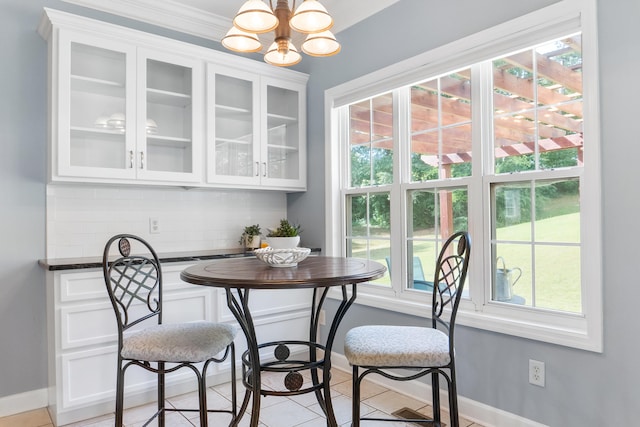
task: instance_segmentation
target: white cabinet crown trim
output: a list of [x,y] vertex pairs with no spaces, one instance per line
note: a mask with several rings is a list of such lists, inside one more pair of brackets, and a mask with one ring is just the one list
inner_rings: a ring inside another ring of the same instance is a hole
[[309,75],[294,70],[277,68],[263,62],[216,50],[145,32],[98,20],[77,15],[45,7],[38,31],[41,36],[47,41],[52,28],[64,28],[89,32],[98,37],[118,38],[138,47],[145,47],[156,49],[160,46],[165,50],[188,56],[198,57],[204,61],[216,62],[228,66],[250,69],[253,73],[276,76],[280,78],[306,84]]
[[170,2],[159,2],[155,0],[138,0],[134,2],[127,0],[63,0],[68,2],[114,14],[124,16],[170,29],[195,35],[204,38],[219,41],[226,33],[232,24],[231,20],[222,17],[197,8],[192,8],[187,5]]

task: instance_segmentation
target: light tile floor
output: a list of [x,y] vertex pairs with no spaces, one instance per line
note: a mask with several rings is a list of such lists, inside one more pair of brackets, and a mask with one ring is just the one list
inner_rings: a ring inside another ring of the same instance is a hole
[[[313,394],[288,397],[265,397],[261,401],[260,427],[326,427],[326,422],[321,410]],[[363,382],[361,414],[383,418],[390,418],[392,413],[402,408],[408,407],[428,416],[432,415],[432,407],[412,398],[369,382]],[[342,427],[351,426],[351,374],[335,369],[332,376],[332,401],[338,424]],[[54,427],[45,408],[0,418],[0,427]],[[230,408],[231,385],[229,383],[211,387],[208,391],[208,408]],[[124,421],[126,427],[140,427],[155,410],[155,403],[125,410]],[[172,427],[190,427],[199,426],[198,412],[177,412],[167,414],[166,425]],[[172,406],[183,408],[198,408],[197,393],[190,393],[166,399]],[[67,427],[112,427],[114,422],[113,414],[103,416],[71,424]],[[210,414],[209,425],[213,427],[226,426],[230,420],[230,414]],[[374,422],[361,422],[364,427],[411,427],[417,424]],[[281,382],[275,375],[263,375],[263,383],[267,386]],[[460,421],[461,427],[483,427],[461,416]],[[239,427],[249,427],[249,416],[245,415]],[[238,385],[239,403],[243,394],[243,388]],[[444,413],[444,422],[449,424],[448,414]]]

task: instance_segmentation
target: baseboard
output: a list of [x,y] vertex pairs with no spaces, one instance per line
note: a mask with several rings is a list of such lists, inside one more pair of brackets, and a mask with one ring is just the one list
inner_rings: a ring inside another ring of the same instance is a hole
[[[488,427],[495,426],[526,427],[547,427],[542,424],[461,396],[458,397],[460,414],[470,420]],[[48,393],[47,388],[41,389],[0,398],[0,417],[3,417],[48,406]],[[371,375],[368,379],[392,390],[408,395],[420,400],[417,396],[431,396],[431,387],[419,381],[401,382],[389,380],[380,376]],[[333,368],[339,369],[350,374],[352,370],[343,354],[333,353],[331,359]],[[131,396],[133,401],[128,403],[140,404],[149,399],[149,396]],[[446,392],[442,392],[441,400],[447,402]],[[216,379],[209,384],[216,384],[220,380]],[[85,419],[75,414],[74,419]],[[172,392],[184,392],[178,388]],[[110,401],[109,406],[114,405]],[[430,402],[425,400],[425,404]]]
[[[54,411],[49,410],[55,425],[66,425],[108,414],[113,413],[115,406],[115,391],[114,395],[109,399],[98,401],[81,406],[66,410]],[[129,390],[125,391],[125,410],[134,407],[146,404],[152,402],[156,402],[157,396],[157,390],[154,383],[153,388],[141,390]],[[188,377],[177,380],[167,379],[165,386],[165,394],[167,398],[191,392],[197,391],[197,385],[193,378]],[[212,375],[207,375],[207,386],[210,387],[228,382],[230,377],[229,370],[225,370]]]
[[[548,427],[542,424],[519,416],[484,404],[464,397],[465,396],[458,396],[459,411],[461,416],[475,422],[487,427],[498,426],[521,427]],[[372,382],[376,383],[394,391],[410,396],[415,399],[422,400],[427,404],[431,404],[430,400],[422,399],[418,396],[431,396],[431,387],[420,381],[409,381],[403,382],[390,380],[379,375],[371,375],[366,378]],[[337,368],[351,375],[352,370],[347,360],[344,355],[336,353],[332,353],[331,359],[332,365],[332,369]],[[445,391],[441,391],[441,401],[446,403],[448,398]]]
[[[12,395],[0,398],[0,417],[5,417],[29,411],[49,407],[49,389],[44,388],[38,390]],[[55,425],[63,425],[80,421],[113,412],[114,408],[114,400],[110,399],[106,401],[100,401],[70,410],[58,413],[50,407],[49,408],[50,414]],[[156,401],[156,389],[127,393],[125,403],[128,408]],[[166,393],[167,397],[178,395],[194,391],[194,385],[191,379],[173,382],[169,380],[166,386]],[[229,378],[229,370],[215,374],[207,376],[207,386],[213,386],[227,382]],[[238,379],[240,374],[239,370]]]
[[0,398],[0,417],[3,417],[37,409],[47,407],[48,403],[48,390],[44,387],[43,389],[35,390],[18,394],[8,396]]

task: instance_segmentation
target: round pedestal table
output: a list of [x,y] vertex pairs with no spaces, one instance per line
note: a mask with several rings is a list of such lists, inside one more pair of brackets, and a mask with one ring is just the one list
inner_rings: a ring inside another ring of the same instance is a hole
[[[330,356],[337,329],[346,312],[356,299],[356,285],[382,277],[387,269],[378,262],[355,258],[311,256],[294,267],[272,267],[255,258],[234,258],[203,262],[186,268],[181,274],[181,279],[188,283],[225,289],[228,307],[237,320],[246,338],[247,350],[242,356],[242,380],[246,390],[235,425],[239,422],[251,402],[251,426],[258,426],[261,396],[288,396],[309,393],[314,393],[327,419],[327,426],[338,427],[331,401],[330,380],[331,361]],[[309,341],[287,340],[259,343],[249,305],[250,292],[262,290],[280,290],[284,292],[306,288],[313,289],[310,311]],[[335,287],[339,288],[341,296],[340,303],[331,321],[325,343],[318,342],[318,329],[321,320],[320,314],[329,290]],[[262,388],[261,372],[275,372],[286,373],[284,380],[285,391]],[[274,360],[260,362],[260,349],[273,350]],[[302,348],[307,357],[301,358],[298,351],[292,357],[291,348]],[[310,372],[311,384],[306,386],[301,372]]]

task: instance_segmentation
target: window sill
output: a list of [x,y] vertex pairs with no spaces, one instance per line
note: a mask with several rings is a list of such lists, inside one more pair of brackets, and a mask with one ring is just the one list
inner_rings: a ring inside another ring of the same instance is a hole
[[[553,344],[595,352],[602,353],[602,328],[601,321],[595,321],[587,322],[586,316],[536,310],[529,307],[490,303],[478,310],[470,300],[463,300],[458,311],[457,324],[472,328],[480,329]],[[394,297],[390,292],[380,292],[365,285],[359,287],[355,304],[386,310],[423,318],[428,318],[430,300],[431,294],[420,292],[411,292],[411,298]],[[327,297],[334,299],[342,299],[341,295],[337,289],[332,289]],[[587,326],[591,325],[598,325],[589,330]],[[418,293],[423,298],[415,298]]]

